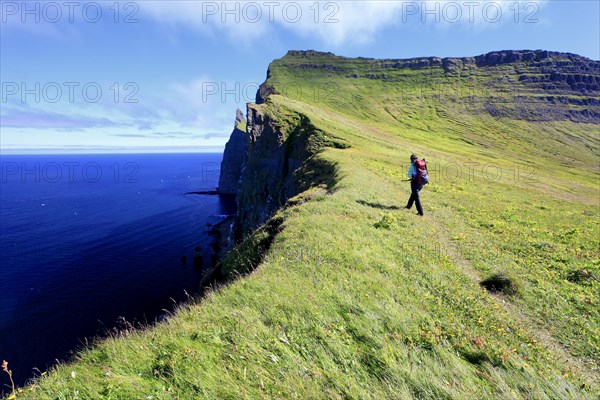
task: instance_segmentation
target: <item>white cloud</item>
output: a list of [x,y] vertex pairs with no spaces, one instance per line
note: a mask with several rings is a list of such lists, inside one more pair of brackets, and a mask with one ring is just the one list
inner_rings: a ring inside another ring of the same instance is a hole
[[210,36],[226,35],[231,40],[244,42],[269,35],[277,34],[281,28],[299,36],[317,38],[329,47],[348,43],[364,44],[375,40],[382,29],[417,24],[438,26],[443,29],[452,26],[465,26],[480,29],[493,28],[510,23],[531,23],[539,17],[539,12],[548,0],[525,1],[475,0],[426,0],[420,1],[224,1],[153,1],[140,3],[140,12],[168,26],[185,26]]
[[217,37],[223,34],[232,40],[241,40],[245,41],[257,38],[267,33],[268,25],[261,20],[252,23],[254,18],[251,13],[251,7],[247,6],[248,1],[223,2],[209,1],[150,1],[138,3],[140,7],[140,12],[170,27],[183,26],[188,27],[208,36]]
[[[279,36],[283,30],[305,38],[315,38],[328,47],[346,44],[364,44],[376,40],[383,29],[419,25],[435,26],[444,29],[458,26],[480,30],[492,29],[509,24],[525,24],[544,23],[541,10],[548,4],[548,0],[429,0],[313,1],[242,0],[235,1],[158,1],[121,2],[119,18],[126,20],[131,12],[132,18],[141,23],[149,20],[158,22],[171,31],[181,27],[192,29],[210,39],[226,38],[245,46],[252,45],[253,40]],[[17,2],[10,2],[10,7],[2,7],[2,24],[4,29],[24,30],[35,34],[53,37],[63,40],[78,36],[77,27],[89,19],[80,6],[72,8],[57,2],[35,2],[37,13],[26,12],[34,6],[24,6]],[[116,18],[114,3],[100,5],[103,22]],[[52,23],[57,11],[60,16],[57,23]],[[56,5],[49,11],[45,11],[48,4]],[[70,23],[72,18],[75,24]]]
[[235,115],[232,111],[248,102],[254,101],[255,94],[260,83],[252,82],[217,81],[205,76],[187,82],[176,82],[169,85],[170,92],[161,107],[169,113],[169,119],[179,121],[182,126],[201,128],[203,132],[227,130],[233,128]]

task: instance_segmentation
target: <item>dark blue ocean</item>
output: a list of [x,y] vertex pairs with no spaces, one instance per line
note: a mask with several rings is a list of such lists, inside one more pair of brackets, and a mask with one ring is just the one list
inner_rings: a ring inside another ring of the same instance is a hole
[[[34,375],[34,367],[44,372],[56,359],[64,360],[88,338],[104,334],[123,318],[130,322],[150,323],[176,303],[197,292],[201,271],[196,270],[192,262],[195,245],[208,245],[207,224],[217,222],[220,215],[234,213],[233,206],[216,196],[184,194],[191,191],[216,189],[221,154],[95,154],[91,155],[6,155],[1,157],[0,198],[0,360],[7,360],[17,382],[21,384]],[[1,376],[0,383],[5,389],[6,377]],[[188,261],[182,262],[184,254]]]

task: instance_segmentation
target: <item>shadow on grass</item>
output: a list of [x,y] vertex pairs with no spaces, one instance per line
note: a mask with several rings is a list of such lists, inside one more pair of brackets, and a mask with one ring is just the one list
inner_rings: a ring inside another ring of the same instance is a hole
[[239,276],[247,274],[253,271],[261,263],[276,237],[279,233],[283,231],[283,225],[284,219],[281,217],[275,217],[259,228],[231,250],[226,257],[213,268],[207,271],[201,279],[200,288],[201,292],[209,287],[225,283]]
[[[286,142],[286,163],[284,177],[291,173],[297,195],[315,187],[325,187],[330,194],[339,180],[339,175],[337,165],[320,157],[319,154],[326,148],[338,148],[342,149],[350,147],[347,145],[340,145],[337,139],[330,137],[321,130],[315,127],[306,116],[302,116],[297,126],[292,132]],[[290,171],[290,164],[291,160],[303,160],[302,165]]]
[[391,206],[383,205],[379,203],[374,203],[368,202],[361,200],[357,200],[356,202],[362,205],[366,206],[383,210],[398,210],[401,208],[397,206]]
[[519,287],[515,280],[508,276],[503,272],[497,272],[488,277],[480,282],[480,285],[485,288],[488,292],[495,293],[502,293],[508,295],[514,295],[518,293]]
[[340,179],[338,166],[336,164],[320,158],[317,156],[313,156],[294,172],[296,179],[298,189],[298,193],[304,192],[314,187],[324,187],[328,193],[332,193]]

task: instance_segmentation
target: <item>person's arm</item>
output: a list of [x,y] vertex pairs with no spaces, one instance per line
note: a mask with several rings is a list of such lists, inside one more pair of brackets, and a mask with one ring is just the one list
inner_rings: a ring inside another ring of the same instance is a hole
[[408,180],[410,180],[414,179],[415,171],[414,163],[411,163],[411,165],[409,169],[407,174]]

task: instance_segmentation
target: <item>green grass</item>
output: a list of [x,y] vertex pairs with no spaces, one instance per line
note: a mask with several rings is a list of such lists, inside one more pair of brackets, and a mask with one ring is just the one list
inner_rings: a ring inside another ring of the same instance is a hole
[[[600,358],[600,295],[598,126],[560,121],[532,122],[507,118],[495,119],[477,109],[478,103],[456,103],[435,88],[427,99],[398,100],[397,93],[431,81],[431,77],[456,84],[438,71],[398,70],[386,81],[344,77],[353,71],[362,75],[365,66],[356,60],[341,60],[318,55],[310,63],[340,64],[349,71],[295,70],[285,65],[306,62],[289,56],[271,65],[271,79],[278,94],[295,85],[306,90],[306,96],[273,95],[261,109],[279,121],[287,134],[293,134],[300,121],[293,116],[300,115],[320,132],[314,145],[324,149],[314,156],[311,173],[318,174],[319,165],[335,171],[335,182],[310,188],[289,202],[270,223],[245,240],[223,263],[232,282],[182,307],[173,317],[158,325],[105,340],[79,353],[75,363],[60,365],[17,395],[21,398],[52,399],[123,398],[182,399],[212,398],[501,399],[595,399],[600,392],[596,380]],[[432,182],[421,194],[426,216],[422,218],[403,208],[410,192],[403,181],[411,152],[427,158]],[[516,286],[514,291],[488,292],[480,282],[500,273]],[[336,85],[336,96],[314,97],[311,88],[327,83]],[[482,85],[501,70],[477,71],[468,78]]]
[[247,122],[245,121],[241,121],[243,122],[236,123],[236,128],[244,132],[246,131]]

